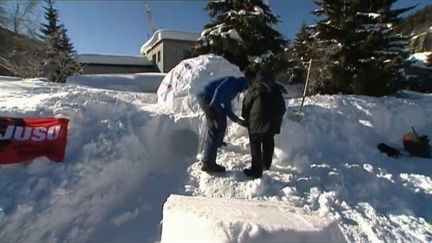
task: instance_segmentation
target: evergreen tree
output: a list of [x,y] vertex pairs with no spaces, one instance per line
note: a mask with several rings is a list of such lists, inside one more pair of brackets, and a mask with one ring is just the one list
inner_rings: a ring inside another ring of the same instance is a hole
[[64,79],[74,74],[81,73],[81,67],[78,62],[76,62],[74,58],[75,58],[76,52],[70,39],[68,35],[67,36],[67,31],[64,25],[61,25],[60,34],[60,49],[63,55],[62,62],[63,71],[64,75]]
[[60,49],[66,53],[69,57],[73,58],[76,54],[76,52],[70,39],[68,35],[67,36],[67,31],[63,24],[60,29]]
[[381,96],[394,92],[397,88],[398,83],[404,79],[400,72],[403,67],[404,48],[407,43],[407,38],[397,35],[394,29],[401,19],[401,15],[412,8],[392,9],[393,5],[397,0],[315,0],[318,7],[314,14],[324,18],[316,24],[315,32],[319,41],[330,50],[328,70],[331,78],[325,80],[321,91],[328,93],[334,93],[338,92]]
[[309,28],[303,23],[301,27],[294,40],[293,46],[293,50],[297,59],[301,60],[302,61],[307,61],[311,59],[312,57],[312,53],[311,49],[313,44],[312,32],[310,28]]
[[74,59],[75,52],[72,44],[67,34],[67,31],[64,25],[60,24],[58,18],[58,10],[54,9],[54,0],[46,0],[47,6],[45,9],[45,18],[48,22],[46,24],[42,24],[40,30],[41,33],[40,38],[47,43],[48,48],[47,51],[47,58],[44,69],[48,78],[54,82],[59,82],[64,83],[67,77],[76,73],[80,72],[80,66]]
[[58,9],[57,11],[54,7],[54,1],[52,0],[45,0],[45,1],[48,6],[44,7],[45,11],[44,16],[47,21],[47,23],[45,24],[41,24],[40,32],[42,33],[42,34],[38,36],[43,40],[49,43],[54,49],[58,50],[60,45],[60,33],[61,25],[59,22]]
[[305,23],[303,23],[293,42],[293,46],[289,48],[287,53],[288,63],[288,71],[291,75],[290,76],[290,83],[300,83],[305,81],[306,77],[306,73],[309,59],[312,59],[313,54],[312,54],[314,46],[311,29],[307,27]]
[[281,66],[281,61],[287,42],[280,33],[274,26],[280,21],[278,16],[274,15],[267,3],[262,0],[227,0],[225,1],[210,1],[205,9],[208,11],[211,18],[211,23],[207,24],[198,42],[193,51],[193,55],[212,53],[223,56],[228,60],[238,66],[243,70],[252,63],[259,63],[261,68],[274,69]]

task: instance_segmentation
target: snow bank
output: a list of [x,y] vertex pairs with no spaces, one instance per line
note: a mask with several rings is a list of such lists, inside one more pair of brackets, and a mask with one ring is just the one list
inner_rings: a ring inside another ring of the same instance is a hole
[[0,82],[0,116],[27,117],[52,116],[70,118],[66,156],[64,163],[52,163],[43,158],[35,160],[28,164],[0,166],[0,208],[4,209],[5,217],[0,223],[0,237],[2,242],[147,242],[159,240],[159,224],[161,217],[163,203],[170,193],[181,192],[183,183],[187,175],[186,170],[195,156],[199,142],[197,135],[184,130],[192,125],[185,121],[175,122],[171,117],[150,109],[156,101],[156,94],[131,93],[87,88],[82,86],[32,81]]
[[122,91],[145,92],[156,92],[163,78],[165,77],[165,73],[137,73],[135,74],[96,74],[80,75],[72,76],[67,79],[67,83],[96,88]]
[[[348,161],[371,161],[378,152],[376,145],[382,142],[391,144],[397,147],[402,147],[401,141],[403,133],[410,131],[413,125],[419,133],[432,135],[432,120],[428,114],[432,107],[426,100],[430,100],[430,96],[418,97],[410,93],[403,93],[399,94],[407,98],[387,97],[382,98],[349,96],[319,96],[307,97],[304,108],[305,116],[300,124],[288,119],[288,113],[282,127],[283,132],[279,137],[280,150],[288,157],[280,160],[290,164],[307,165],[313,162],[333,161],[332,163],[344,163]],[[288,107],[293,108],[299,105],[298,100],[291,99],[288,103]],[[332,141],[332,146],[328,146],[328,141]]]
[[243,76],[238,67],[232,64],[222,57],[213,55],[203,55],[198,57],[184,60],[170,71],[163,80],[157,92],[158,96],[158,104],[166,109],[166,111],[174,114],[177,116],[182,115],[188,115],[199,112],[199,108],[194,95],[198,93],[201,88],[210,82],[221,77],[231,76],[238,77]]
[[329,218],[322,218],[308,214],[297,208],[288,206],[282,202],[249,201],[243,200],[206,198],[171,195],[164,205],[161,242],[346,242],[338,227],[336,220]]

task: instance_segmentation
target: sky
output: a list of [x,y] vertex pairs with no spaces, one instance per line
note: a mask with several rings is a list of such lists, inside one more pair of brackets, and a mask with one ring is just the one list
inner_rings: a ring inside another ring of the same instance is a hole
[[[151,29],[145,9],[147,2],[152,10],[153,22],[157,29],[171,29],[192,32],[201,32],[204,26],[210,20],[206,11],[203,10],[206,5],[207,1],[203,0],[176,1],[172,0],[155,0],[151,1],[137,0],[127,0],[108,1],[98,0],[62,1],[57,0],[55,7],[60,11],[60,21],[64,23],[76,49],[78,54],[89,53],[124,55],[139,55],[140,46],[150,37]],[[292,39],[303,22],[310,24],[314,22],[315,18],[310,12],[315,8],[313,0],[269,0],[271,9],[280,16],[282,22],[277,27],[287,38]],[[432,5],[432,0],[400,0],[399,5],[420,4],[419,6]]]

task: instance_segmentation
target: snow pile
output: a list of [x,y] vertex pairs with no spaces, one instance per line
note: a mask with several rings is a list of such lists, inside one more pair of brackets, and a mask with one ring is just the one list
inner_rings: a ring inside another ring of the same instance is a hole
[[204,86],[210,82],[219,78],[229,76],[239,77],[243,76],[238,67],[232,64],[222,57],[213,55],[203,55],[198,57],[184,60],[170,71],[163,80],[157,92],[158,96],[158,104],[166,109],[166,111],[173,113],[177,116],[182,115],[188,115],[195,114],[200,111],[195,96],[200,90]]
[[[428,114],[432,106],[426,102],[432,97],[403,92],[399,95],[407,98],[386,97],[382,98],[350,96],[315,96],[306,98],[304,110],[306,118],[299,124],[286,119],[282,127],[284,131],[280,136],[281,149],[287,157],[285,163],[291,163],[296,161],[302,164],[315,161],[329,161],[342,164],[348,161],[370,161],[377,152],[376,145],[381,142],[389,143],[397,147],[402,147],[402,137],[403,133],[410,131],[412,126],[424,134],[432,134],[432,120]],[[288,107],[294,107],[298,104],[296,100],[289,100]],[[328,141],[332,141],[332,146],[328,146]],[[319,126],[322,120],[327,121]]]
[[198,136],[184,130],[191,124],[175,122],[171,117],[149,109],[156,100],[156,94],[131,93],[94,89],[73,85],[31,81],[0,82],[0,116],[29,117],[58,116],[70,118],[67,149],[64,163],[52,163],[43,158],[35,160],[29,164],[0,166],[0,206],[6,215],[0,223],[0,237],[2,242],[148,242],[158,240],[160,236],[159,229],[163,203],[170,193],[181,191],[182,185],[187,175],[186,170],[195,154],[198,146]]
[[298,208],[289,206],[282,202],[275,202],[217,199],[171,195],[164,205],[161,242],[288,242],[346,242],[339,229],[336,220],[329,218],[322,218],[308,214]]
[[164,73],[138,73],[134,74],[96,74],[80,75],[72,76],[67,79],[67,83],[96,88],[122,91],[145,92],[156,92],[165,75]]
[[428,68],[427,63],[427,59],[429,55],[432,55],[432,52],[419,52],[421,53],[416,53],[410,56],[408,59],[409,60],[413,62],[412,65],[415,66],[422,68]]

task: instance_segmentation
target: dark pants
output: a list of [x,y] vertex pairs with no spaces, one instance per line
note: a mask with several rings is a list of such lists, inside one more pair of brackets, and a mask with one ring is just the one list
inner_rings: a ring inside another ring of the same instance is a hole
[[272,163],[272,159],[274,151],[274,134],[250,134],[249,139],[250,137],[250,144],[252,160],[251,165],[251,170],[261,173],[263,168],[269,169]]
[[[217,152],[218,148],[222,145],[226,130],[227,126],[227,117],[225,113],[220,109],[216,109],[215,117],[208,117],[206,114],[207,131],[204,140],[203,150],[203,155],[202,162],[205,164],[216,164]],[[200,105],[203,110],[208,104],[205,103],[204,100],[198,99]]]

